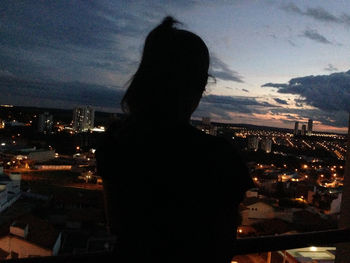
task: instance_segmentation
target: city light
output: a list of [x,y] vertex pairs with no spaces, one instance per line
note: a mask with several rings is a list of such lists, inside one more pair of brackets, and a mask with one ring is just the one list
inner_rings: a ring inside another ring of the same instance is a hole
[[313,246],[311,246],[310,249],[310,251],[314,251],[313,252],[317,251],[317,247]]

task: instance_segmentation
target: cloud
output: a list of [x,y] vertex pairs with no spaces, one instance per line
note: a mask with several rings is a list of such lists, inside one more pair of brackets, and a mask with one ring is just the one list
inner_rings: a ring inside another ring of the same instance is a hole
[[235,96],[211,95],[213,94],[211,94],[203,97],[202,101],[208,103],[214,103],[220,105],[229,105],[233,107],[236,105],[253,106],[269,106],[273,107],[274,106],[266,102],[261,102],[257,101],[257,99],[253,97]]
[[292,40],[289,39],[287,40],[290,45],[294,47],[298,47],[297,46]]
[[317,42],[324,44],[333,44],[327,38],[317,32],[317,30],[308,29],[303,32],[301,36],[305,37]]
[[341,111],[350,112],[350,71],[346,72],[341,72],[328,75],[309,76],[296,78],[291,79],[287,84],[267,83],[261,86],[264,87],[273,87],[278,88],[278,92],[283,93],[295,94],[300,96],[310,105],[328,112],[333,111]]
[[328,66],[323,69],[326,71],[338,71],[338,68],[334,67],[332,64],[328,64]]
[[4,67],[15,75],[22,76],[28,79],[54,79],[62,81],[78,81],[92,83],[101,83],[105,85],[123,85],[136,70],[145,38],[149,31],[159,23],[165,15],[171,14],[175,10],[191,9],[197,5],[197,1],[182,1],[170,2],[164,5],[161,0],[156,0],[147,2],[137,1],[130,2],[105,0],[93,1],[22,1],[2,0],[0,4],[1,13],[7,14],[0,16],[0,69]]
[[287,105],[288,105],[288,102],[285,100],[277,98],[274,98],[275,101],[280,104]]
[[[296,108],[276,106],[263,101],[259,98],[239,96],[230,96],[208,95],[203,98],[198,108],[194,113],[194,117],[199,118],[205,116],[210,116],[213,120],[220,121],[224,121],[232,123],[247,123],[261,125],[262,121],[266,126],[285,127],[293,128],[293,126],[295,121],[306,122],[309,118],[313,118],[315,122],[320,124],[317,128],[329,131],[331,130],[337,132],[345,132],[345,130],[347,119],[347,113],[343,111],[333,111],[329,112],[316,108],[308,108],[302,107]],[[303,106],[307,103],[304,99],[293,99]]]
[[282,9],[288,12],[293,13],[299,14],[302,15],[303,13],[303,11],[293,3],[291,3],[293,2],[286,4],[281,7],[281,9]]
[[306,16],[314,19],[319,21],[333,23],[339,23],[350,24],[347,19],[350,17],[346,14],[344,14],[339,17],[337,17],[321,7],[312,8],[308,8],[304,11],[294,4],[295,3],[289,2],[291,3],[286,4],[281,7],[281,9],[287,12],[292,13],[303,16]]
[[224,62],[214,54],[211,54],[211,63],[210,74],[217,78],[224,80],[232,81],[236,82],[243,83],[243,77],[237,72],[233,70]]
[[262,87],[267,87],[280,88],[284,87],[284,88],[288,87],[288,84],[272,83],[265,83],[267,84],[263,84]]
[[319,21],[325,23],[341,24],[346,26],[350,26],[350,15],[345,13],[343,13],[340,15],[336,16],[321,7],[311,8],[309,7],[305,9],[307,10],[303,10],[294,4],[295,3],[290,2],[290,3],[282,5],[281,9],[289,13],[290,13],[311,18],[317,21]]
[[[89,84],[80,82],[62,82],[53,80],[39,81],[27,80],[12,76],[0,76],[0,85],[2,94],[0,98],[0,104],[12,104],[22,106],[32,106],[54,108],[71,108],[84,105],[92,105],[96,110],[116,112],[120,111],[120,102],[124,94],[125,90],[119,87],[110,87],[102,85]],[[276,108],[276,106],[263,101],[259,101],[259,98],[239,96],[223,96],[211,94],[203,97],[199,107],[194,116],[216,116],[218,120],[223,120],[232,121],[233,114],[242,114],[246,117],[251,117],[255,114],[267,112],[268,108]]]
[[287,117],[284,121],[286,123],[297,121],[302,122],[307,122],[307,120],[311,118],[316,121],[324,125],[336,127],[347,127],[348,114],[344,112],[336,111],[330,112],[326,112],[322,110],[316,108],[312,109],[297,109],[289,108],[277,109],[271,108],[271,112],[275,114],[280,115]]
[[98,85],[76,82],[41,81],[36,81],[20,79],[15,77],[4,76],[0,76],[0,83],[2,95],[0,99],[0,104],[11,104],[25,106],[31,106],[35,105],[39,107],[72,108],[81,105],[90,105],[102,110],[112,111],[116,111],[120,108],[119,104],[124,93],[123,89],[116,87],[109,87]]
[[320,7],[316,8],[306,8],[308,9],[304,12],[302,13],[305,15],[313,18],[320,21],[329,22],[339,23],[340,21],[339,19],[324,9]]
[[215,118],[219,120],[234,121],[233,115],[242,114],[247,117],[253,117],[253,114],[258,113],[267,112],[269,107],[277,107],[275,106],[263,101],[258,101],[257,98],[240,96],[231,96],[215,95],[211,94],[203,97],[198,108],[194,114],[195,117],[208,116],[215,116]]
[[[132,36],[140,33],[147,23],[128,23],[133,19],[119,11],[113,14],[114,8],[107,8],[104,1],[80,1],[76,2],[68,1],[20,1],[2,0],[1,5],[2,12],[7,16],[0,16],[0,60],[12,73],[29,78],[42,78],[83,80],[82,75],[98,77],[102,72],[118,71],[121,64],[131,52],[127,52],[121,37]],[[98,67],[92,63],[98,63],[104,67]],[[113,69],[104,66],[114,65]],[[140,29],[133,28],[140,25]],[[120,21],[125,20],[125,24]]]
[[298,107],[303,107],[305,103],[306,104],[308,103],[303,99],[299,98],[295,98],[294,101],[295,101],[295,105]]

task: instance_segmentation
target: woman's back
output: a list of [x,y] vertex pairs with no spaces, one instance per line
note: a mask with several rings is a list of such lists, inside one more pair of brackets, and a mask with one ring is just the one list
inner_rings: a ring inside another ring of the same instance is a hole
[[207,135],[188,125],[179,125],[171,127],[153,126],[129,124],[117,131],[111,131],[112,135],[99,150],[97,155],[99,171],[107,187],[106,191],[110,209],[109,214],[112,230],[119,238],[119,249],[124,256],[131,255],[134,260],[146,260],[170,262],[187,259],[209,262],[228,262],[232,257],[236,232],[237,207],[242,198],[244,191],[250,187],[251,182],[247,174],[247,170],[231,146],[224,140]]

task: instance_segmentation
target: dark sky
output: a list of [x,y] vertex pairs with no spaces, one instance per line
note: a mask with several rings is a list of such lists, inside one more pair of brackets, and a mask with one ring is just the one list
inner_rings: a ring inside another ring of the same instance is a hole
[[184,28],[193,31],[202,37],[209,47],[211,55],[211,73],[217,80],[215,84],[208,85],[206,94],[199,108],[195,113],[195,117],[210,116],[213,120],[240,123],[238,122],[293,128],[293,121],[307,122],[308,117],[315,119],[315,129],[346,132],[347,113],[349,109],[350,77],[349,43],[350,39],[350,3],[342,1],[281,1],[194,1],[169,1],[153,0],[149,1],[77,0],[48,0],[44,1],[20,0],[1,0],[0,6],[0,104],[70,108],[80,105],[91,105],[100,110],[120,111],[119,103],[125,89],[125,85],[135,71],[142,51],[143,42],[148,32],[160,22],[165,15],[172,15],[182,22]]

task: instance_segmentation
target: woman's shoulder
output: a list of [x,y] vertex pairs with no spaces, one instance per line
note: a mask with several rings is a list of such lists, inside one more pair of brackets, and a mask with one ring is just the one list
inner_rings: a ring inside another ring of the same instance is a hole
[[207,163],[203,162],[204,166],[211,169],[214,167],[217,173],[216,174],[227,179],[223,180],[230,185],[236,185],[240,187],[240,191],[237,191],[241,197],[247,189],[254,187],[253,183],[248,170],[241,153],[234,145],[231,141],[223,137],[214,136],[206,134],[199,130],[192,130],[198,138],[198,142],[202,146],[198,147],[198,152],[200,156],[204,156],[203,161],[204,159]]

